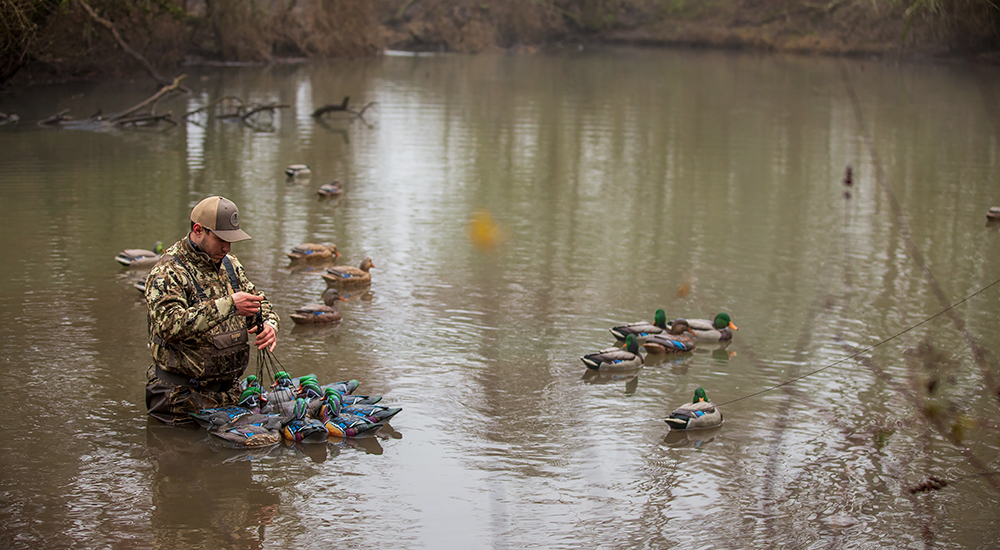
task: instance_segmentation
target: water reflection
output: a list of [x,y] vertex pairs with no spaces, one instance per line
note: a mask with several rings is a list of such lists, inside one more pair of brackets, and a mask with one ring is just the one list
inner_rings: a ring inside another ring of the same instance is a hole
[[256,451],[230,451],[213,449],[204,430],[174,428],[151,420],[147,426],[147,445],[154,468],[151,481],[152,509],[151,525],[155,547],[175,547],[179,545],[200,547],[221,546],[232,548],[264,548],[266,529],[278,516],[280,497],[273,489],[254,481],[252,460]]
[[[249,70],[206,70],[176,113],[227,96],[284,104],[267,134],[213,112],[169,131],[68,132],[7,125],[0,134],[0,203],[7,205],[0,277],[1,420],[16,429],[4,445],[3,509],[3,545],[114,546],[148,533],[155,491],[169,491],[156,521],[166,541],[260,544],[254,528],[267,527],[267,546],[341,545],[571,548],[586,543],[614,547],[865,545],[987,547],[997,539],[995,485],[978,470],[996,469],[995,397],[977,360],[993,355],[998,304],[991,288],[953,309],[955,320],[903,330],[994,281],[1000,269],[1000,241],[982,215],[996,200],[998,124],[991,104],[1000,81],[964,68],[708,52],[588,52],[555,56],[414,56]],[[164,459],[171,480],[165,487],[146,461],[128,459],[158,445],[125,419],[142,420],[142,389],[148,357],[144,304],[111,258],[122,248],[183,237],[191,207],[210,192],[234,198],[253,240],[237,246],[236,255],[282,313],[323,296],[321,271],[296,271],[284,253],[301,242],[335,242],[349,266],[370,255],[380,267],[370,287],[341,306],[341,324],[305,330],[283,320],[277,353],[286,370],[327,380],[360,379],[365,393],[381,394],[406,409],[378,439],[304,448],[282,445],[258,457],[207,446],[187,451],[219,488],[230,478],[238,494],[208,502],[226,512],[224,530],[177,508],[204,506],[200,487],[180,484],[183,460]],[[649,357],[637,373],[581,372],[580,354],[609,346],[608,327],[660,307],[672,316],[732,312],[741,329],[729,346],[702,345],[684,356]],[[726,406],[726,436],[673,442],[662,417],[701,385],[717,403],[776,388]],[[47,116],[64,103],[75,112],[94,112],[102,101],[128,105],[149,92],[136,84],[111,83],[1,98]],[[71,410],[92,411],[72,421],[73,443],[57,454],[35,444],[41,434],[66,433],[65,415],[50,412],[52,381],[83,390],[66,398]],[[307,116],[308,106],[340,101],[349,93],[355,106],[378,100],[370,124]],[[926,337],[945,359],[936,373],[911,353]],[[956,482],[932,494],[903,494],[931,474]],[[262,488],[280,498],[281,517],[267,522],[268,506],[251,502]],[[318,201],[317,187],[341,178],[347,191],[336,201]],[[286,181],[284,169],[297,162],[311,165],[313,179]],[[845,166],[854,167],[850,201],[843,198]],[[898,338],[854,359],[845,358],[897,333]],[[35,510],[63,511],[50,521]],[[488,208],[490,223],[473,214]]]

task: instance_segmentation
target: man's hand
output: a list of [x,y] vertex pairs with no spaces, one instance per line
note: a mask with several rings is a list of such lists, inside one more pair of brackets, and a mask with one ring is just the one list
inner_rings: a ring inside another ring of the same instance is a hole
[[[273,351],[277,343],[276,333],[273,327],[267,324],[263,324],[263,329],[256,337],[255,344],[258,349],[262,349],[268,346],[268,351]],[[257,333],[258,328],[256,325],[248,329],[249,333],[253,334]]]
[[237,312],[240,316],[252,316],[260,310],[260,304],[263,299],[263,297],[240,291],[242,292],[237,292],[232,295]]

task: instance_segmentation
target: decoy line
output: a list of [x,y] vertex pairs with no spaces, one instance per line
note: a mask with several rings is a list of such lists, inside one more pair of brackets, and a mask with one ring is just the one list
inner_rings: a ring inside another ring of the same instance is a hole
[[925,324],[977,296],[994,286],[1000,283],[1000,278],[983,287],[959,301],[952,304],[931,316],[895,334],[861,350],[849,356],[817,369],[775,385],[747,395],[718,404],[717,406],[722,406],[760,395],[765,393],[793,383],[845,362],[855,358],[897,338]]

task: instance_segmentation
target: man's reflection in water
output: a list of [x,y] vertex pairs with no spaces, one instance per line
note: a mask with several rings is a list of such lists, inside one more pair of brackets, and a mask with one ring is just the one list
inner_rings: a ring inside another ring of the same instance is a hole
[[202,429],[174,427],[150,420],[147,425],[148,448],[154,468],[152,479],[152,526],[156,548],[213,547],[259,549],[264,547],[265,528],[277,515],[280,498],[276,493],[252,480],[252,453],[267,453],[268,449],[249,451],[223,449]]

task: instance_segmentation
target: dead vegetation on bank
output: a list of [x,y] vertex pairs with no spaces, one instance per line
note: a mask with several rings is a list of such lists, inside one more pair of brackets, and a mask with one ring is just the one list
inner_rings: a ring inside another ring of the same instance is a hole
[[527,49],[564,42],[611,42],[647,45],[695,45],[846,54],[958,54],[995,55],[1000,49],[1000,10],[994,0],[345,0],[73,0],[58,2],[45,0],[0,0],[0,85],[21,73],[37,78],[62,79],[145,70],[163,86],[184,62],[266,62],[289,57],[358,57],[372,55],[386,48],[473,53],[504,49]]

